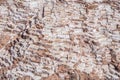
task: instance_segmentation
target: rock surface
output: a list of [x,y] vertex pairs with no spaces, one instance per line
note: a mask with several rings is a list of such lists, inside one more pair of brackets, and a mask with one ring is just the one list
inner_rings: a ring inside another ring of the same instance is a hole
[[0,0],[0,80],[120,80],[120,0]]

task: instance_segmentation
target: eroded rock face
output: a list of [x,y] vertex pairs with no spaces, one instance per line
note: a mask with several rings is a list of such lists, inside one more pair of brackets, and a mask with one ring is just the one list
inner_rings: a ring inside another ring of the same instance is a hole
[[101,80],[103,79],[99,79],[99,78],[96,74],[92,73],[90,75],[83,72],[81,72],[78,70],[74,69],[70,69],[68,66],[64,65],[60,65],[57,70],[59,70],[54,74],[53,74],[50,76],[42,80],[53,80],[51,79],[60,80]]
[[120,9],[119,0],[0,0],[0,80],[58,80],[107,80],[105,79],[112,80],[119,80],[120,78],[120,20]]

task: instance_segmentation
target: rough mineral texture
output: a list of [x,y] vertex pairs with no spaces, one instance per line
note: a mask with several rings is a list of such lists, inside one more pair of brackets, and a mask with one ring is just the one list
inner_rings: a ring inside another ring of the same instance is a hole
[[120,0],[0,0],[0,80],[120,80]]

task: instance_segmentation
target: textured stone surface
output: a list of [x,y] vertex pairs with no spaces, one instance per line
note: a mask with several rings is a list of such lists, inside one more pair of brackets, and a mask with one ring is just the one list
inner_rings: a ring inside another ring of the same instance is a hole
[[120,78],[120,0],[0,0],[0,80],[119,80]]

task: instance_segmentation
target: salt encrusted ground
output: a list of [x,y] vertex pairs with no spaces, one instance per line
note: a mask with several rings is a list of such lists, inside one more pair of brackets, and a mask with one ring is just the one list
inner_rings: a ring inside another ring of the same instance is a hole
[[120,80],[120,0],[0,0],[0,80]]

